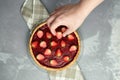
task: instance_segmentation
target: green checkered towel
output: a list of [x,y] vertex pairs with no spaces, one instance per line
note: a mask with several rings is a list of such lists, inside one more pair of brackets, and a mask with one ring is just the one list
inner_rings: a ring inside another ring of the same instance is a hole
[[[32,29],[33,25],[37,24],[41,22],[45,19],[49,17],[49,15],[46,9],[42,3],[38,0],[25,0],[25,1],[21,9],[21,14],[22,12],[23,17],[25,20],[30,30]],[[68,68],[67,69],[56,72],[57,71],[48,71],[48,72],[50,79],[51,80],[84,80],[79,67],[77,63],[77,62],[75,63],[71,66]]]

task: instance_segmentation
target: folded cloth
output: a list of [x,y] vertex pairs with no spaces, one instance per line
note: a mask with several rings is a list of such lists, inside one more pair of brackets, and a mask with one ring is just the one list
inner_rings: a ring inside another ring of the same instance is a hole
[[22,6],[21,11],[22,14],[24,19],[25,19],[25,20],[27,24],[29,29],[33,29],[31,28],[36,24],[41,22],[39,21],[43,21],[42,20],[47,18],[49,16],[47,10],[46,9],[39,0],[25,0],[25,1]]
[[50,71],[48,72],[50,76],[50,79],[53,80],[84,80],[81,72],[79,67],[77,63],[74,63],[73,65],[68,68],[64,70],[58,71]]
[[[25,1],[22,6],[21,11],[22,14],[24,19],[25,20],[27,24],[29,29],[31,30],[34,25],[39,23],[43,21],[45,19],[49,17],[49,15],[46,9],[42,3],[40,2],[42,1],[36,0],[25,0]],[[78,64],[76,63],[78,62],[75,63],[71,66],[68,68],[64,70],[58,71],[48,71],[49,76],[50,80],[84,80],[82,75],[81,72],[81,71]]]

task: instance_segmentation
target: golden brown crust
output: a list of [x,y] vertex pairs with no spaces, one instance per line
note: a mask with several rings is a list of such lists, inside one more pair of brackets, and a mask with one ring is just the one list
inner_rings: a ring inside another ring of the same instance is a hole
[[62,70],[67,68],[73,64],[77,59],[79,55],[81,50],[80,51],[81,42],[77,32],[74,32],[76,36],[78,39],[78,51],[76,55],[73,60],[74,61],[72,61],[67,65],[63,67],[59,68],[52,68],[45,66],[41,65],[36,59],[33,54],[31,44],[32,39],[35,32],[41,27],[47,23],[45,22],[42,23],[37,27],[34,29],[30,37],[29,44],[29,48],[30,54],[37,65],[47,70],[52,71]]

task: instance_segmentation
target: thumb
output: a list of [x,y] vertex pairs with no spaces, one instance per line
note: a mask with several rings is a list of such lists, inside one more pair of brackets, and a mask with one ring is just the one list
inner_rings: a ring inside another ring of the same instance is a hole
[[61,25],[61,24],[60,20],[58,23],[58,21],[54,21],[50,26],[51,33],[54,35],[56,35],[56,31],[55,31],[57,27]]
[[71,33],[73,32],[69,29],[68,29],[63,33],[63,37],[64,37],[70,34]]

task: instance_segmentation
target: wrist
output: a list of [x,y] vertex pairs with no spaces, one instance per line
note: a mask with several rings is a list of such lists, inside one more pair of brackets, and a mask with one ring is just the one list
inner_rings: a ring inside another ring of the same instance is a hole
[[90,9],[86,9],[86,7],[82,5],[84,4],[80,2],[76,4],[78,5],[76,12],[78,17],[84,19],[89,15],[90,11]]
[[79,0],[81,1],[77,3],[78,7],[78,13],[84,15],[84,16],[88,16],[92,10],[98,6],[98,5],[104,1],[105,0]]

